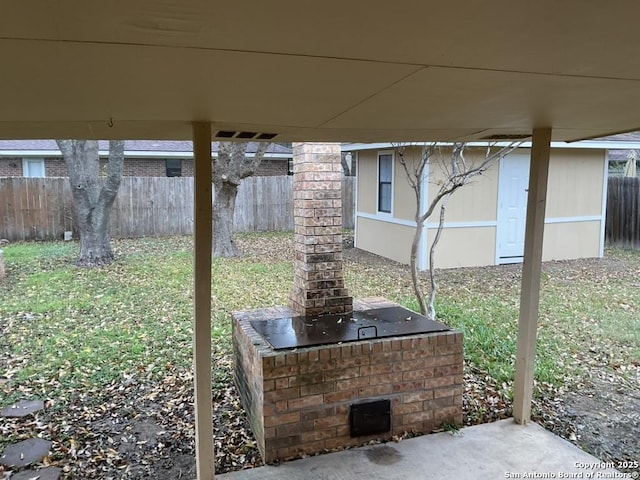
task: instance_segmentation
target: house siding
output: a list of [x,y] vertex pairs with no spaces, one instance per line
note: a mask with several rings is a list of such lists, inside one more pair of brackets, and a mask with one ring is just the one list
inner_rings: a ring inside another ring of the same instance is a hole
[[[554,148],[551,155],[543,256],[543,261],[601,256],[603,238],[602,227],[605,217],[603,206],[606,154],[602,149],[564,149]],[[453,195],[447,206],[445,224],[435,260],[436,267],[441,268],[493,265],[497,263],[499,162],[495,162],[490,169]],[[394,210],[390,216],[376,213],[377,150],[365,150],[358,153],[359,162],[358,203],[356,238],[356,247],[404,263],[409,263],[409,250],[415,226],[415,203],[413,192],[404,177],[404,173],[396,158],[396,173],[394,187]],[[436,161],[431,167],[429,180],[426,186],[429,202],[435,197],[444,174]],[[430,245],[435,235],[438,219],[438,210],[427,222],[426,237]],[[469,150],[465,153],[467,162],[483,159],[484,149]],[[427,247],[423,246],[423,268],[428,265]],[[530,154],[529,149],[519,149],[514,154]],[[449,152],[442,151],[444,161]]]
[[582,258],[592,258],[599,257],[601,229],[601,221],[584,222],[548,223],[545,227],[543,246],[543,253],[542,257],[543,261],[562,260],[566,260]]
[[375,214],[377,209],[377,155],[376,151],[363,151],[358,153],[358,181],[357,202],[359,211],[370,214]]
[[[394,156],[395,163],[394,168],[394,175],[395,179],[394,186],[394,216],[402,220],[415,221],[416,201],[415,192],[409,183],[404,169],[397,156]],[[420,161],[422,154],[422,147],[408,148],[404,155],[407,165],[411,168]]]
[[356,247],[377,254],[401,263],[408,264],[410,260],[410,250],[415,228],[410,226],[382,221],[374,219],[358,217],[357,230],[357,236]]
[[[436,250],[435,263],[437,268],[452,268],[494,265],[496,256],[496,226],[487,226],[485,227],[444,228]],[[431,243],[436,233],[436,228],[428,230],[428,238]]]
[[603,167],[605,156],[603,151],[583,150],[553,152],[549,170],[548,199],[546,213],[547,218],[566,217],[577,217],[602,214],[603,205],[601,195],[604,183],[605,171]]
[[605,217],[603,197],[604,193],[606,156],[603,150],[563,150],[553,153],[550,165],[545,232],[543,248],[543,261],[554,260],[599,257],[604,239],[601,233]]
[[[495,162],[487,171],[471,180],[471,183],[461,188],[451,196],[446,208],[446,222],[496,221],[498,204],[499,162]],[[438,192],[440,182],[446,177],[438,163],[431,167],[429,186],[429,202],[433,201]],[[469,162],[482,160],[476,150],[465,155]],[[437,223],[439,211],[436,211],[428,221]]]

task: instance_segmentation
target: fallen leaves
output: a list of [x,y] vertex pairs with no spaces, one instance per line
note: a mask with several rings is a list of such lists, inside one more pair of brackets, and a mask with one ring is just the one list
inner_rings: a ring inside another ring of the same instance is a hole
[[[0,392],[3,404],[18,399],[43,398],[46,402],[45,412],[23,419],[4,419],[0,424],[0,450],[9,442],[35,437],[53,440],[51,454],[44,463],[62,468],[64,478],[195,478],[195,441],[191,363],[192,275],[192,246],[188,238],[118,240],[113,243],[119,260],[103,270],[74,268],[75,253],[67,245],[26,245],[27,252],[17,256],[22,265],[10,265],[10,281],[0,287]],[[536,382],[535,419],[547,428],[579,443],[589,438],[592,424],[619,422],[616,404],[602,399],[601,390],[626,398],[640,393],[637,326],[638,306],[637,280],[640,276],[640,256],[616,251],[610,259],[545,263],[540,340],[552,350],[540,352],[541,365],[562,376]],[[232,380],[232,351],[229,310],[286,304],[293,277],[292,235],[288,234],[242,235],[237,240],[245,256],[214,262],[213,328],[214,364],[213,389],[216,471],[220,473],[262,464],[258,451]],[[477,352],[483,363],[470,361],[471,336],[466,343],[467,355],[463,401],[466,426],[510,417],[512,388],[506,366],[513,366],[515,336],[508,325],[516,323],[520,268],[512,265],[486,268],[439,271],[440,293],[442,312],[475,317],[474,332],[487,341]],[[406,304],[411,300],[411,285],[407,267],[355,249],[344,251],[347,285],[354,297],[383,296]],[[583,410],[566,411],[573,391],[600,401],[592,417],[583,418]],[[619,450],[633,451],[629,443],[621,443],[604,452],[611,458]],[[547,355],[556,366],[544,364]]]

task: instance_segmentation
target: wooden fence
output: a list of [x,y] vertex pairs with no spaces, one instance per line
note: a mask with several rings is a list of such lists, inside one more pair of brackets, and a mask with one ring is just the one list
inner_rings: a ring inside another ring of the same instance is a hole
[[[130,237],[192,234],[193,228],[193,177],[124,177],[111,215],[111,236],[116,237]],[[74,231],[74,218],[70,187],[67,178],[10,178],[0,178],[0,237],[11,241],[24,240],[43,240],[62,239],[65,231]],[[270,176],[266,177],[251,177],[243,180],[238,192],[234,222],[236,231],[293,231],[292,176]],[[345,228],[354,228],[354,198],[355,178],[345,177],[343,183],[343,224]]]
[[636,177],[610,177],[608,180],[608,190],[606,224],[606,239],[609,244],[629,247],[640,248],[640,178]]

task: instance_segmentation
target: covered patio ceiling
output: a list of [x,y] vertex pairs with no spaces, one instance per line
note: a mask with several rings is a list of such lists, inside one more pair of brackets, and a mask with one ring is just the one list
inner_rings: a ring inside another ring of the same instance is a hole
[[279,141],[312,141],[475,140],[498,135],[529,135],[534,127],[552,127],[553,140],[575,140],[640,129],[640,58],[637,54],[637,16],[640,5],[632,0],[611,3],[579,0],[525,2],[468,0],[436,2],[410,0],[354,2],[330,0],[311,2],[283,0],[273,2],[192,0],[138,1],[113,0],[108,2],[24,0],[3,3],[0,18],[0,57],[3,61],[0,83],[0,138],[69,138],[192,139],[191,121],[211,121],[214,139],[220,131],[274,134]]

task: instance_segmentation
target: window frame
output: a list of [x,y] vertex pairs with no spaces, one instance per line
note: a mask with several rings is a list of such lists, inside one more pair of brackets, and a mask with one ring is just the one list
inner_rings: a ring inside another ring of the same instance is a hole
[[[165,172],[167,177],[182,177],[183,164],[182,159],[178,158],[166,158],[165,161]],[[177,162],[178,167],[170,167],[169,162]]]
[[[393,151],[379,151],[377,154],[377,164],[376,175],[377,179],[376,198],[376,210],[378,214],[392,216],[393,214],[393,209],[395,161]],[[389,181],[383,181],[381,178],[381,173],[382,157],[388,157],[390,164]],[[383,201],[382,195],[383,185],[389,185],[389,192],[388,205],[382,205]]]
[[[46,178],[46,167],[44,158],[40,157],[28,157],[22,159],[22,163],[23,177],[28,178]],[[41,169],[42,175],[33,175],[31,169],[30,165],[34,165],[32,164],[37,164]]]

